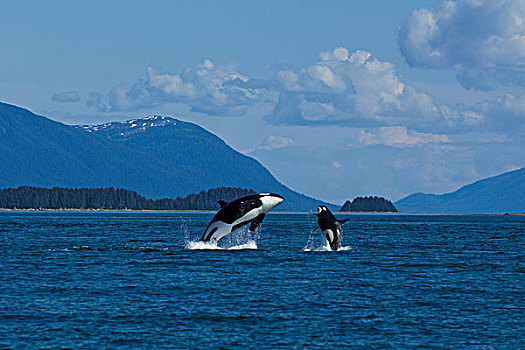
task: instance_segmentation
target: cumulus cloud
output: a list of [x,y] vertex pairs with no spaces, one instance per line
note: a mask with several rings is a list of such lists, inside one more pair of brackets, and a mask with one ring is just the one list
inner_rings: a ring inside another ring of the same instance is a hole
[[94,92],[90,92],[86,101],[86,106],[91,108],[95,108],[97,111],[102,112],[106,112],[109,110],[109,106],[105,103],[105,99],[103,95],[99,93]]
[[423,129],[441,123],[448,128],[453,124],[461,125],[463,114],[458,113],[445,124],[442,108],[434,104],[430,96],[405,83],[398,77],[391,63],[378,60],[371,53],[364,51],[349,52],[348,48],[340,47],[332,51],[320,52],[318,60],[309,66],[297,69],[284,68],[277,72],[274,78],[269,80],[254,79],[238,72],[231,66],[218,66],[208,60],[196,66],[186,68],[181,74],[173,74],[153,65],[147,68],[145,77],[132,84],[121,84],[112,89],[106,97],[92,92],[85,104],[102,112],[134,111],[168,103],[186,103],[192,111],[221,116],[244,115],[253,108],[267,107],[272,110],[265,119],[274,125],[318,125],[332,123],[359,126],[385,126],[405,124],[416,124]]
[[[164,71],[161,67],[153,66],[147,68],[145,79],[140,79],[132,84],[121,84],[115,87],[109,94],[109,110],[114,111],[132,111],[167,103],[183,102],[189,104],[193,111],[216,115],[240,115],[246,113],[247,108],[254,105],[267,102],[269,89],[259,81],[255,80],[251,81],[244,75],[235,71],[232,66],[218,66],[206,59],[202,64],[186,68],[181,74],[174,74]],[[97,108],[97,101],[98,97],[94,97],[91,106]]]
[[361,130],[358,135],[358,142],[363,145],[383,145],[395,147],[405,147],[428,144],[431,143],[445,143],[449,141],[448,136],[444,135],[428,133],[420,133],[412,131],[408,131],[406,127],[396,126],[391,127],[382,127],[371,131]]
[[67,92],[54,93],[51,98],[52,101],[59,103],[65,103],[78,102],[80,101],[80,97],[77,91],[65,91]]
[[464,125],[471,125],[480,122],[482,118],[473,119],[471,114],[434,104],[431,97],[402,81],[398,76],[392,64],[382,61],[365,51],[357,51],[350,53],[348,49],[340,47],[330,52],[321,52],[317,62],[307,67],[295,70],[282,70],[277,73],[276,79],[279,84],[279,100],[267,120],[274,124],[303,125],[314,125],[336,123],[354,126],[374,126],[409,125],[422,129],[441,127],[449,129]]
[[[134,111],[170,103],[184,103],[194,111],[216,116],[238,116],[254,110],[266,110],[265,120],[274,125],[303,125],[307,126],[340,125],[361,128],[397,127],[402,126],[420,133],[443,133],[482,132],[498,125],[499,121],[515,118],[523,111],[517,97],[506,96],[505,102],[492,101],[475,106],[449,106],[435,103],[431,96],[402,80],[392,64],[378,59],[368,52],[359,50],[352,52],[342,46],[331,51],[321,52],[317,60],[310,65],[298,68],[284,67],[270,80],[254,79],[238,72],[231,66],[218,66],[208,60],[198,65],[184,69],[181,74],[173,74],[154,66],[147,68],[145,77],[132,84],[119,84],[106,95],[93,92],[89,94],[86,105],[101,112]],[[468,75],[470,71],[464,70],[466,80],[475,85],[476,75]],[[486,85],[490,86],[491,82],[488,75]],[[498,107],[503,112],[498,116]]]
[[483,114],[489,122],[490,129],[502,130],[509,134],[525,133],[525,94],[515,95],[508,94],[488,101],[473,107],[478,110],[479,114]]
[[456,76],[459,83],[465,88],[470,90],[485,91],[490,91],[495,89],[499,86],[507,85],[521,86],[525,86],[525,71],[521,72],[521,71],[506,69],[493,69],[479,70],[461,69]]
[[440,9],[424,8],[415,10],[400,27],[398,34],[398,41],[402,53],[411,66],[441,69],[454,69],[458,71],[458,80],[465,88],[480,90],[490,90],[499,85],[507,85],[511,84],[525,86],[525,0],[458,0],[444,2]]
[[261,149],[267,150],[271,150],[283,148],[287,147],[293,144],[295,142],[291,139],[286,137],[278,136],[272,136],[274,135],[270,136],[265,140],[260,148]]

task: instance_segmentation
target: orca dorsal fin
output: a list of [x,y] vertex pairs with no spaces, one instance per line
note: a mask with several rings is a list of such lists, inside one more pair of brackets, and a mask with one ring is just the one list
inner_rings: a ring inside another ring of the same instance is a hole
[[222,200],[218,200],[217,202],[220,206],[222,208],[228,204],[227,202]]
[[351,219],[352,218],[347,218],[349,219],[339,220],[338,221],[340,225],[341,223],[341,225],[345,223]]

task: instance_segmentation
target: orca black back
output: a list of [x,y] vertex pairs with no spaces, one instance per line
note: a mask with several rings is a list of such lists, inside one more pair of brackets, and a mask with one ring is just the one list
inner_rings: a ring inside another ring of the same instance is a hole
[[201,240],[205,242],[210,241],[218,242],[223,237],[236,230],[246,225],[250,224],[249,231],[255,231],[261,224],[266,214],[285,199],[279,195],[271,193],[260,193],[239,198],[228,203],[222,200],[218,201],[221,208],[215,215],[206,228]]
[[333,251],[338,250],[340,245],[342,236],[342,232],[341,225],[350,219],[338,221],[330,210],[325,206],[318,206],[318,213],[313,215],[315,215],[318,217],[318,225],[320,229],[323,233]]

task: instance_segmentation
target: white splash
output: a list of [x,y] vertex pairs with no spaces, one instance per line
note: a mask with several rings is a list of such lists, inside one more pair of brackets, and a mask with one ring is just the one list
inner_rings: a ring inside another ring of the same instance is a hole
[[224,250],[224,248],[220,247],[214,242],[191,241],[190,241],[186,244],[185,248],[191,250]]
[[304,247],[303,251],[308,252],[317,252],[332,251],[332,250],[328,242],[326,241],[325,240],[324,245],[317,245],[319,246],[314,245],[312,241],[309,241],[305,247]]
[[190,241],[190,236],[184,221],[181,227],[184,233],[185,248],[192,250],[258,250],[257,243],[256,243],[259,237],[261,226],[254,232],[250,232],[247,227],[244,227],[223,238],[220,242],[221,246],[214,242]]
[[[332,250],[328,242],[329,241],[324,240],[322,244],[318,245],[314,244],[316,243],[314,239],[310,239],[307,244],[303,249],[304,252],[332,252]],[[354,249],[350,246],[340,246],[337,252],[344,251],[350,251]]]
[[211,242],[193,241],[186,244],[185,248],[191,250],[258,250],[257,245],[255,241],[249,241],[245,243],[229,247],[224,247],[218,246],[216,242]]
[[354,248],[350,246],[340,246],[338,250],[339,251],[350,251],[354,250]]
[[308,252],[313,251],[331,251],[331,249],[328,242],[318,230],[317,225],[316,228],[315,228],[310,232],[308,240],[303,250]]
[[253,241],[248,241],[247,243],[235,246],[233,246],[229,248],[226,249],[231,250],[258,250],[256,242],[252,240]]

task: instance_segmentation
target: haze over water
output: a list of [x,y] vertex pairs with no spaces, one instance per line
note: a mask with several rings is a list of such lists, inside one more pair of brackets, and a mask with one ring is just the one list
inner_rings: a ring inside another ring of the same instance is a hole
[[[246,231],[220,242],[223,250],[191,250],[187,242],[199,239],[212,214],[190,213],[38,213],[2,212],[0,216],[0,348],[225,348],[234,349],[257,348],[423,348],[516,349],[524,347],[524,217],[411,216],[397,215],[355,215],[343,228],[343,252],[322,251],[324,243],[318,232],[312,234],[316,218],[305,214],[269,214],[258,232],[248,238]],[[245,244],[248,250],[226,248]]]

